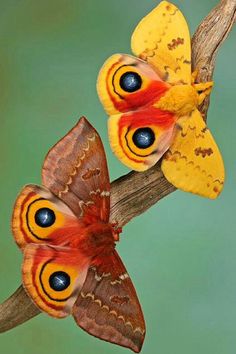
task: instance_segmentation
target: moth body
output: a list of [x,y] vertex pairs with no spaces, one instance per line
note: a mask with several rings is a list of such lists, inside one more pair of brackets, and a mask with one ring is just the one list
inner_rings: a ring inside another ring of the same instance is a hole
[[101,255],[106,254],[110,254],[114,251],[115,247],[115,242],[113,228],[111,224],[99,223],[95,223],[85,227],[83,234],[79,234],[75,235],[72,240],[68,245],[70,247],[79,249],[81,252],[92,260]]
[[197,92],[193,86],[180,84],[181,85],[175,85],[170,88],[160,99],[154,106],[165,111],[165,110],[171,112],[179,117],[187,115],[197,108],[199,100],[199,96]]

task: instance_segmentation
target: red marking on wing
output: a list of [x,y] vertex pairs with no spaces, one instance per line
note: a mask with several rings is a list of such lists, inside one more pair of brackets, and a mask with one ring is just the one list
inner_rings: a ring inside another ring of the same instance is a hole
[[40,263],[40,261],[36,262],[36,259],[34,259],[33,262],[33,264],[31,272],[33,274],[32,279],[33,287],[35,287],[37,291],[37,294],[41,300],[41,301],[46,303],[47,305],[48,306],[55,310],[56,310],[60,311],[62,308],[62,306],[58,306],[47,301],[46,298],[41,295],[39,288],[37,284],[36,279],[35,277],[38,266]]
[[36,193],[32,192],[28,194],[24,200],[21,207],[20,220],[20,229],[22,233],[24,236],[25,241],[27,242],[31,241],[30,240],[26,233],[25,232],[23,225],[23,217],[22,212],[24,209],[25,205],[35,194]]
[[[118,63],[114,63],[109,70],[107,75],[106,82],[107,91],[112,102],[115,108],[120,112],[126,112],[131,111],[144,106],[153,104],[153,103],[158,101],[165,93],[169,89],[169,85],[162,81],[152,81],[146,89],[142,89],[137,92],[132,93],[128,93],[121,97],[115,91],[111,92],[108,81],[108,77],[109,78],[113,69]],[[116,98],[117,95],[117,100]]]
[[140,90],[139,92],[133,93],[126,96],[125,97],[123,101],[118,101],[120,102],[115,101],[113,102],[116,108],[121,112],[125,112],[142,107],[146,105],[150,105],[159,100],[164,94],[168,89],[166,86],[166,84],[160,81],[154,81],[144,90]]
[[131,128],[148,127],[146,126],[152,125],[157,126],[164,130],[169,128],[169,127],[175,123],[175,119],[176,119],[174,114],[170,112],[161,110],[157,108],[153,107],[149,107],[145,110],[144,110],[137,111],[127,114],[122,115],[120,120],[119,123],[119,128],[122,129],[123,127],[128,125]]
[[155,125],[159,127],[164,131],[168,129],[175,124],[176,118],[174,114],[167,111],[163,111],[159,109],[153,107],[149,107],[145,110],[136,111],[132,113],[122,115],[119,121],[119,142],[124,154],[133,161],[137,163],[143,162],[143,159],[134,158],[127,154],[126,150],[123,147],[122,139],[121,137],[122,131],[124,127],[129,127],[130,129],[143,127],[147,127],[151,125]]

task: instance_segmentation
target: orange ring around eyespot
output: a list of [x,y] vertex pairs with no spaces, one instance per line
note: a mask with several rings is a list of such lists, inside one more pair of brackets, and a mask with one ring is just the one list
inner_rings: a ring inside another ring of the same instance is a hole
[[138,128],[136,127],[132,127],[129,129],[122,129],[121,138],[122,143],[123,147],[126,151],[127,155],[129,155],[138,158],[142,158],[144,159],[148,157],[154,153],[158,148],[158,139],[162,132],[162,130],[156,126],[152,125],[148,125],[148,128],[152,129],[153,133],[154,131],[155,138],[154,142],[151,146],[147,148],[141,149],[136,146],[133,141],[133,136],[135,132]]
[[[26,204],[22,214],[22,217],[25,221],[23,225],[28,237],[34,242],[45,240],[49,241],[50,235],[56,230],[62,227],[65,222],[65,218],[63,214],[55,208],[55,205],[49,201],[43,198],[38,198],[40,196],[36,195]],[[54,212],[55,216],[55,220],[54,224],[48,227],[41,227],[35,223],[35,213],[41,208],[49,208]]]
[[[89,263],[89,259],[86,257],[76,249],[64,247],[57,247],[42,245],[30,244],[25,248],[24,255],[24,260],[22,269],[23,279],[23,285],[32,299],[39,308],[54,317],[60,318],[68,316],[71,312],[74,303],[85,280]],[[67,273],[70,277],[70,283],[68,287],[61,291],[56,291],[51,288],[49,281],[51,275],[59,270]]]
[[[76,283],[76,279],[79,277],[78,268],[55,262],[54,259],[51,259],[46,262],[38,267],[35,276],[35,282],[37,286],[39,292],[42,297],[47,297],[47,302],[51,303],[60,302],[66,302],[71,296],[73,292]],[[49,279],[52,274],[58,271],[62,271],[68,274],[70,278],[70,283],[68,287],[64,290],[60,291],[56,291],[50,287]]]
[[[112,86],[115,93],[117,93],[118,96],[123,97],[124,97],[131,94],[129,93],[128,93],[124,90],[121,88],[120,83],[121,76],[127,72],[131,71],[136,73],[140,75],[139,71],[133,66],[131,65],[127,65],[123,64],[125,65],[120,65],[111,75],[109,82]],[[141,76],[142,82],[142,84],[140,90],[144,90],[149,86],[150,82],[145,76]]]

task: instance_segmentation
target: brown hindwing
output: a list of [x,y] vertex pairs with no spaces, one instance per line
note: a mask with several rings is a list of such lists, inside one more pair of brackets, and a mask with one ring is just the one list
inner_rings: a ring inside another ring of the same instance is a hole
[[90,268],[84,285],[76,302],[73,309],[73,315],[77,323],[82,329],[99,338],[131,349],[135,352],[139,352],[142,346],[145,334],[145,324],[141,308],[134,287],[118,254],[115,251],[108,259],[106,266],[98,266]]

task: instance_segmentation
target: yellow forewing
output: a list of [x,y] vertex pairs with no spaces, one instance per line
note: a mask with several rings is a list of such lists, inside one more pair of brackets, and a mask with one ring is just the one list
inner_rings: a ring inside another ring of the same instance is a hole
[[147,62],[156,68],[158,74],[162,76],[163,80],[173,83],[179,82],[184,83],[191,84],[191,44],[188,26],[184,17],[179,9],[174,5],[166,1],[163,1],[145,17],[140,22],[133,33],[131,41],[131,45],[133,53]]
[[196,108],[189,117],[183,117],[178,120],[178,124],[179,128],[177,132],[173,143],[168,151],[164,156],[162,163],[162,171],[169,182],[179,189],[213,199],[215,199],[220,193],[223,187],[224,179],[224,164],[219,149],[215,142],[213,137],[204,122],[200,113]]

